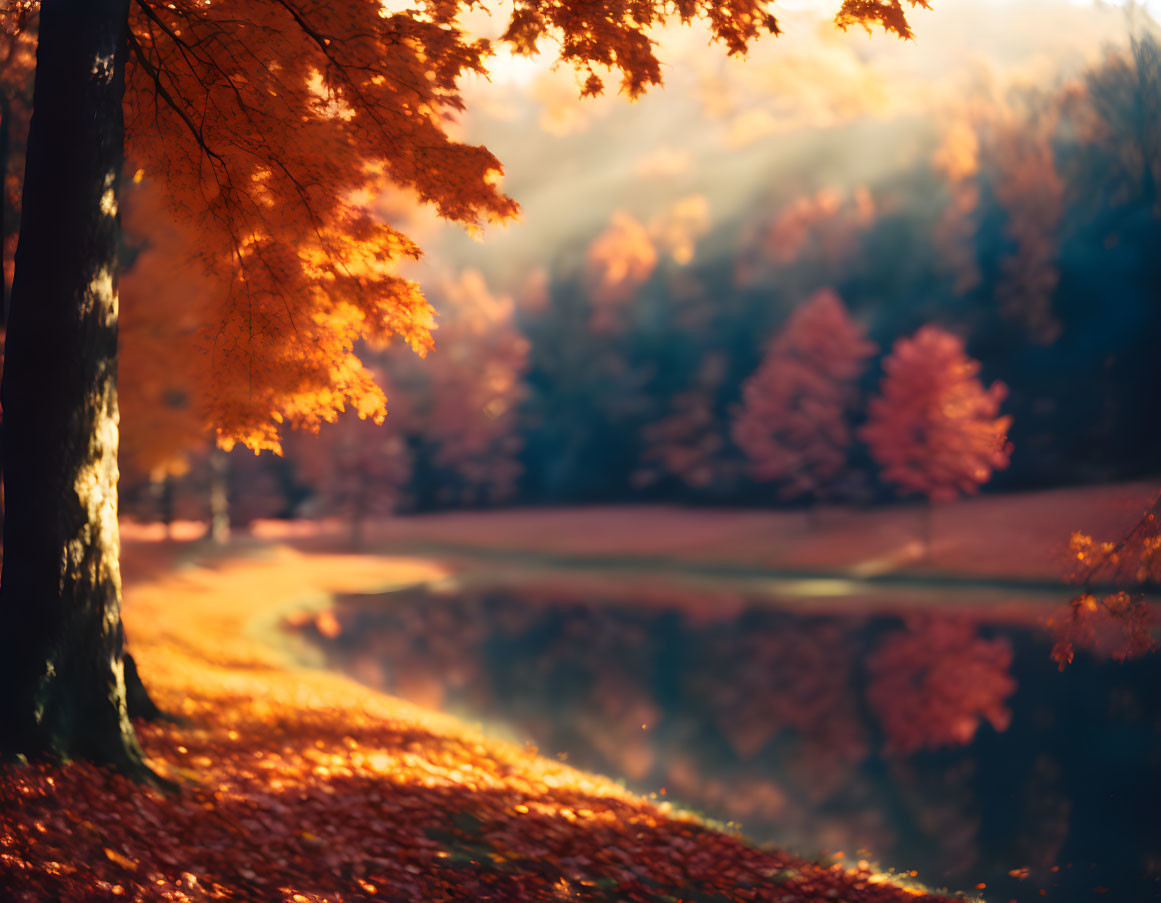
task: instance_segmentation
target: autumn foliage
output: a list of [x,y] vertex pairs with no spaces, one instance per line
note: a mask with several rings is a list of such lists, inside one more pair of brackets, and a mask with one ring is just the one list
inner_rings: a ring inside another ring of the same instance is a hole
[[346,412],[335,423],[324,426],[318,434],[294,438],[288,448],[288,455],[295,465],[297,477],[313,488],[312,514],[342,517],[350,524],[353,538],[357,540],[363,524],[368,517],[389,515],[399,502],[411,474],[411,454],[403,438],[394,427],[393,418],[383,423],[360,419]]
[[608,227],[593,241],[588,250],[585,275],[592,308],[590,328],[596,334],[614,333],[622,328],[626,305],[635,297],[636,290],[652,275],[658,261],[658,255],[646,227],[629,214],[621,211],[615,213]]
[[837,267],[855,251],[858,239],[876,219],[876,206],[871,194],[864,186],[848,193],[829,188],[799,196],[769,212],[764,212],[750,225],[735,267],[734,281],[743,286],[752,284],[770,276],[772,270],[792,264],[804,258],[816,258],[827,271]]
[[[132,6],[126,115],[130,175],[165,189],[168,215],[199,239],[188,247],[146,247],[139,265],[148,268],[151,255],[180,272],[196,261],[203,287],[195,355],[188,361],[208,390],[188,404],[213,424],[222,443],[278,449],[281,423],[314,428],[346,409],[378,421],[385,413],[385,398],[355,347],[359,338],[378,344],[396,337],[422,354],[431,347],[432,310],[416,285],[398,274],[398,265],[421,254],[414,242],[376,214],[374,200],[388,184],[401,187],[444,217],[472,229],[514,216],[518,207],[500,188],[501,165],[486,149],[456,141],[452,124],[463,105],[458,82],[468,74],[485,72],[494,46],[470,35],[460,20],[461,5],[434,0],[415,11],[385,14],[375,2],[253,4],[156,3],[145,0]],[[516,5],[501,40],[519,53],[532,53],[556,41],[561,61],[581,71],[586,95],[599,93],[610,71],[630,98],[661,81],[661,62],[646,32],[672,15],[683,21],[703,19],[730,54],[742,53],[761,33],[779,31],[775,19],[753,0],[618,4],[593,7],[529,2]],[[911,35],[899,3],[848,3],[842,5],[838,24],[877,24],[904,37]]]
[[402,14],[383,17],[372,4],[351,2],[338,6],[209,7],[199,4],[135,4],[130,43],[132,54],[126,105],[130,173],[165,185],[172,215],[200,235],[198,244],[173,249],[177,256],[194,256],[208,282],[200,337],[209,412],[227,446],[237,439],[256,448],[278,448],[277,423],[288,420],[309,426],[331,419],[348,404],[362,416],[382,419],[384,398],[353,349],[357,338],[383,342],[397,335],[421,352],[429,348],[432,314],[417,287],[393,272],[400,260],[420,254],[413,242],[374,216],[369,203],[387,181],[406,186],[449,218],[469,224],[513,215],[516,207],[494,185],[500,166],[484,149],[459,145],[446,134],[441,114],[458,108],[457,78],[481,69],[484,50],[455,31]]
[[1007,466],[1012,449],[1006,438],[1011,417],[998,415],[1007,388],[999,382],[986,389],[977,377],[979,364],[966,355],[961,339],[936,327],[926,325],[912,337],[899,340],[884,363],[884,374],[879,395],[870,401],[868,421],[859,434],[882,469],[883,478],[906,493],[922,494],[934,501],[950,500],[961,494],[974,493],[994,472]]
[[530,343],[515,325],[515,303],[511,296],[492,294],[479,272],[469,271],[440,288],[446,313],[440,324],[441,354],[422,362],[392,359],[409,399],[413,429],[431,451],[431,464],[449,474],[443,503],[497,503],[513,496],[522,469],[517,457],[523,442],[517,427],[518,410],[526,395],[524,379]]
[[850,417],[857,398],[856,380],[876,346],[867,340],[863,329],[850,318],[839,296],[827,288],[814,294],[796,310],[771,342],[760,367],[743,385],[743,401],[733,420],[732,437],[749,459],[751,469],[758,480],[780,482],[782,497],[791,498],[807,495],[821,498],[833,490],[847,463],[848,448],[853,440]]
[[[874,23],[903,38],[913,37],[906,15],[902,0],[845,0],[835,21],[843,28],[858,24],[869,29]],[[929,8],[928,0],[905,0],[913,7]]]
[[120,358],[121,464],[129,478],[179,476],[189,471],[193,457],[204,453],[212,434],[205,421],[208,389],[201,338],[216,284],[192,253],[201,241],[192,224],[170,218],[167,200],[159,185],[141,182],[124,193],[123,220],[128,245],[136,252],[133,263],[121,276]]
[[[1069,547],[1072,581],[1084,586],[1084,590],[1073,598],[1066,609],[1046,621],[1057,639],[1051,655],[1062,670],[1073,661],[1077,649],[1101,658],[1111,658],[1120,661],[1136,658],[1156,650],[1159,646],[1153,632],[1158,625],[1157,613],[1140,594],[1141,586],[1161,584],[1161,497],[1158,497],[1129,531],[1117,541],[1097,541],[1090,535],[1077,531],[1070,538]],[[1091,589],[1096,583],[1120,587],[1111,592],[1101,592]]]

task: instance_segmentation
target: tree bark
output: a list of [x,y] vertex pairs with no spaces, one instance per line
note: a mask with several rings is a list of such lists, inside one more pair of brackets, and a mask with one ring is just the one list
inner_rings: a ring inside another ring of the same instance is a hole
[[128,716],[123,661],[117,496],[118,411],[116,382],[117,302],[115,279],[119,233],[117,194],[122,160],[124,68],[126,49],[128,0],[42,0],[34,96],[3,378],[0,392],[5,418],[5,550],[0,589],[0,752],[7,757],[48,756],[94,760],[142,777],[149,774]]

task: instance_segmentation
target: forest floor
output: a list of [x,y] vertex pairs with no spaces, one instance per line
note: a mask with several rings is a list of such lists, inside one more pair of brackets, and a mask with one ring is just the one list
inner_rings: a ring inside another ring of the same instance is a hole
[[673,901],[928,901],[945,900],[865,862],[808,862],[780,852],[754,848],[739,837],[630,793],[616,783],[538,756],[535,750],[491,740],[453,719],[373,691],[335,673],[310,667],[279,624],[289,610],[325,606],[334,592],[381,590],[445,576],[442,565],[418,558],[309,553],[270,543],[250,543],[229,555],[196,558],[185,544],[128,542],[125,551],[127,632],[140,669],[157,702],[184,722],[139,727],[148,762],[158,774],[180,785],[177,793],[161,794],[83,763],[0,768],[0,899],[6,901],[234,900],[295,903],[330,901],[575,900]]

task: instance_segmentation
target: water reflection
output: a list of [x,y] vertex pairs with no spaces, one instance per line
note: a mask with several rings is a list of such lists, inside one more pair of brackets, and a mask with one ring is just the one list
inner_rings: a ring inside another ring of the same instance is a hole
[[1082,659],[1060,674],[1049,656],[1053,640],[1033,625],[987,624],[960,615],[901,617],[870,613],[815,616],[745,605],[717,616],[693,613],[677,597],[670,608],[652,596],[577,600],[547,592],[460,589],[454,595],[415,590],[378,597],[345,597],[334,611],[296,624],[340,667],[361,681],[416,701],[505,728],[580,767],[620,776],[641,792],[655,792],[720,820],[740,823],[746,835],[813,855],[825,850],[915,869],[926,882],[966,890],[986,884],[988,900],[1161,900],[1161,655],[1123,664]]

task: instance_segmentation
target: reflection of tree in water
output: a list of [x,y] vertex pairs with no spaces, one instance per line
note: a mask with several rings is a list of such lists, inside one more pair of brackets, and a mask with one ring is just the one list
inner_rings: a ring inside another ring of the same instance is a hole
[[685,703],[703,714],[729,746],[730,754],[710,757],[723,765],[729,781],[709,781],[700,794],[695,780],[680,793],[751,827],[774,832],[781,842],[812,849],[881,848],[888,833],[858,765],[871,753],[866,729],[859,712],[854,673],[858,657],[855,620],[799,619],[764,612],[748,614],[737,622],[720,622],[700,634],[685,679]]
[[905,630],[890,633],[878,645],[866,661],[870,678],[867,699],[878,717],[887,739],[886,752],[908,754],[923,749],[935,749],[969,744],[985,719],[996,731],[1005,731],[1012,716],[1004,701],[1014,693],[1017,684],[1009,674],[1012,658],[1011,645],[1003,638],[989,639],[978,636],[975,624],[969,619],[944,616],[922,616],[909,619]]
[[[652,777],[655,756],[649,732],[662,717],[655,701],[651,668],[655,655],[648,616],[595,606],[573,605],[562,606],[546,598],[533,601],[533,608],[542,614],[517,644],[518,655],[512,658],[505,669],[511,674],[497,690],[509,699],[526,698],[530,725],[536,724],[535,740],[553,751],[568,751],[579,760],[619,773],[637,782]],[[539,699],[528,688],[542,688]],[[505,707],[499,698],[492,706]]]
[[469,692],[485,683],[480,672],[482,662],[479,649],[491,627],[477,614],[474,600],[450,597],[431,600],[439,604],[396,605],[386,609],[350,606],[339,611],[335,627],[321,616],[316,621],[317,630],[335,643],[344,667],[362,683],[393,692],[419,704],[439,709],[458,693]]
[[[549,754],[560,753],[579,767],[622,776],[645,793],[664,787],[667,797],[718,818],[740,822],[749,835],[810,853],[826,849],[914,864],[926,880],[971,886],[981,877],[1019,883],[1025,866],[1047,881],[1080,816],[1071,800],[1083,775],[1059,758],[1068,733],[1043,734],[1035,724],[1046,702],[1064,730],[1098,730],[1091,712],[1070,721],[1059,676],[1047,654],[1047,640],[1009,631],[993,638],[962,615],[913,618],[804,617],[767,609],[723,610],[711,618],[661,606],[654,593],[642,605],[611,599],[583,603],[545,591],[525,594],[459,590],[442,595],[421,591],[349,600],[334,611],[301,621],[335,663],[360,680],[430,706],[513,727]],[[1021,709],[1011,668],[1019,644],[1025,644],[1025,672],[1033,687]],[[1117,711],[1139,709],[1137,682]]]
[[849,626],[826,620],[777,622],[764,617],[739,638],[737,623],[722,624],[702,637],[687,677],[688,696],[711,713],[714,722],[740,760],[750,760],[780,734],[788,732],[794,736],[792,760],[798,760],[797,776],[815,800],[829,796],[855,764],[869,752],[858,717],[851,673],[856,657]]

